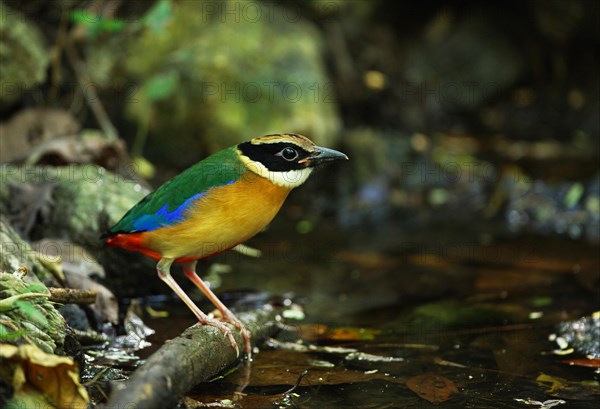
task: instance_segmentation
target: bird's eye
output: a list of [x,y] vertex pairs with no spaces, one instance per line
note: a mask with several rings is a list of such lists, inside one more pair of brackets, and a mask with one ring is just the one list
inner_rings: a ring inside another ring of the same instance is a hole
[[279,154],[283,158],[288,161],[292,161],[298,158],[298,152],[294,149],[289,147],[285,147]]

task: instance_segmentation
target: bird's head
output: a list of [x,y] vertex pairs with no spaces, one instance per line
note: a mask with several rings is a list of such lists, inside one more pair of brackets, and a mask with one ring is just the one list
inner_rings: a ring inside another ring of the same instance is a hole
[[294,134],[272,134],[252,139],[247,142],[242,143],[237,146],[237,151],[241,161],[248,169],[278,185],[290,188],[295,188],[305,182],[315,166],[332,161],[349,159],[346,155],[337,151],[317,146],[309,139],[302,135]]

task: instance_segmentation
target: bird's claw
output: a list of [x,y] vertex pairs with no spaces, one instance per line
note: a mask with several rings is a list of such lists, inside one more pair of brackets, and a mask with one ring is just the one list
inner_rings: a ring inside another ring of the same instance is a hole
[[251,361],[252,355],[251,338],[251,334],[246,328],[243,323],[236,318],[236,317],[231,314],[227,315],[224,315],[221,319],[222,322],[227,322],[233,325],[237,329],[239,330],[244,340],[244,344],[247,357],[248,360]]
[[228,339],[231,346],[236,352],[236,357],[239,357],[240,354],[238,346],[236,342],[230,329],[222,322],[218,320],[212,319],[207,318],[207,319],[203,321],[201,320],[199,324],[212,326],[216,328],[222,332],[224,336]]

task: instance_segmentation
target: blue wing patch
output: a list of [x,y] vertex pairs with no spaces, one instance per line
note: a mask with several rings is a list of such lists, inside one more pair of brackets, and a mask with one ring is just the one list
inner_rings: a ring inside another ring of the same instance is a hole
[[157,212],[153,214],[147,214],[143,215],[133,222],[134,231],[150,231],[166,226],[175,224],[183,220],[184,212],[192,205],[193,201],[204,195],[202,192],[187,199],[178,207],[171,211],[168,210],[168,204],[166,204]]
[[100,237],[105,238],[121,234],[150,231],[180,223],[185,219],[187,212],[194,202],[203,196],[208,194],[211,189],[231,184],[240,178],[248,170],[238,161],[236,145],[210,156],[176,176],[148,195],[127,212],[111,229]]

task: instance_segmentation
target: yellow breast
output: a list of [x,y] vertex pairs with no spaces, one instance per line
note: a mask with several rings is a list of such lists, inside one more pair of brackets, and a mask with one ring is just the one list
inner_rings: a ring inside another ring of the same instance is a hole
[[262,230],[273,218],[281,207],[291,189],[276,185],[252,172],[246,172],[239,180],[231,184],[214,188],[198,199],[190,209],[185,220],[178,224],[144,233],[143,244],[166,257],[176,258],[187,257],[200,259],[226,250],[250,238]]

